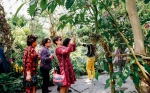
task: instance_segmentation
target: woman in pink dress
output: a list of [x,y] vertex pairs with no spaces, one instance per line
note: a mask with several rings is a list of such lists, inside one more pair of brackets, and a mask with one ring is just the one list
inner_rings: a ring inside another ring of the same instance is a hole
[[55,50],[57,58],[58,58],[59,62],[60,74],[61,74],[65,73],[66,77],[67,85],[60,88],[60,93],[68,93],[68,90],[72,83],[73,84],[74,84],[76,80],[72,65],[72,63],[70,57],[69,58],[70,52],[76,51],[74,50],[76,49],[75,42],[75,38],[72,38],[68,46],[68,47],[63,46],[62,38],[58,36],[54,38],[53,41],[57,46]]

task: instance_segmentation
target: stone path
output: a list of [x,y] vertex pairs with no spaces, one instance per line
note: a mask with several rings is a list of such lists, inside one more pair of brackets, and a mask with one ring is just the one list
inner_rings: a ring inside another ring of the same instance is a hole
[[[71,86],[72,93],[110,93],[110,87],[106,89],[104,89],[105,83],[105,82],[109,77],[109,75],[105,73],[105,74],[100,75],[98,81],[92,81],[92,83],[87,83],[83,82],[87,79],[87,76],[83,76],[78,79],[77,79],[76,83]],[[124,90],[124,93],[138,93],[134,87],[134,85],[131,79],[129,77],[126,81],[126,83],[123,83],[123,84],[121,88],[119,87],[115,88],[118,90]],[[57,86],[53,86],[48,88],[51,90],[53,91],[50,93],[59,93],[57,90]],[[36,93],[42,93],[40,88]]]

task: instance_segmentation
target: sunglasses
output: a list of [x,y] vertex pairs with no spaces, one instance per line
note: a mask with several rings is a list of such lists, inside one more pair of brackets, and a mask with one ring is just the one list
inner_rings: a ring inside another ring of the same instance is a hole
[[60,41],[62,41],[62,39],[57,39]]

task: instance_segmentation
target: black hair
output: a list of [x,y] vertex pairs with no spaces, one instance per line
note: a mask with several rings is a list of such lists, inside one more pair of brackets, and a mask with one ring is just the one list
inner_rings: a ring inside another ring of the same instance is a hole
[[57,40],[58,42],[58,39],[62,37],[59,36],[57,36],[53,38],[53,43],[57,45],[56,42]]
[[52,41],[48,38],[46,38],[42,40],[42,44],[44,47],[47,42],[48,44],[48,41]]
[[40,42],[40,45],[43,45],[44,39]]
[[63,46],[66,46],[67,47],[71,39],[70,38],[66,38],[63,42]]
[[27,45],[30,46],[31,46],[33,42],[34,42],[39,38],[36,36],[32,35],[28,35],[27,40]]

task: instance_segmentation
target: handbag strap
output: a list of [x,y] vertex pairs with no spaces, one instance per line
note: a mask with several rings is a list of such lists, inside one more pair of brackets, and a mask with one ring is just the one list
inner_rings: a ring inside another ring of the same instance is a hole
[[[64,58],[62,54],[62,61],[63,69],[65,72],[64,62]],[[56,63],[54,62],[53,62],[55,65],[54,70],[56,70],[55,67],[56,67]]]
[[64,58],[62,54],[62,62],[64,71],[65,71],[64,64]]

